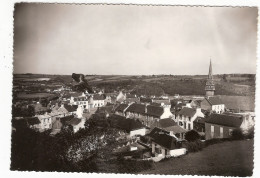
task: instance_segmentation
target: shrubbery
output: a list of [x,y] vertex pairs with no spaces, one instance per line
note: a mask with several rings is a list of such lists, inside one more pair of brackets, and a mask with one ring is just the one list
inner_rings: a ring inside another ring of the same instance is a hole
[[196,140],[191,142],[187,142],[186,141],[185,146],[188,152],[196,152],[202,150],[204,147],[203,141],[202,143],[200,140]]
[[190,142],[193,142],[199,139],[201,138],[199,137],[201,137],[197,131],[193,130],[186,132],[185,137],[186,140]]
[[232,137],[230,137],[234,140],[241,140],[245,138],[245,137],[241,129],[234,129],[231,134],[232,134]]

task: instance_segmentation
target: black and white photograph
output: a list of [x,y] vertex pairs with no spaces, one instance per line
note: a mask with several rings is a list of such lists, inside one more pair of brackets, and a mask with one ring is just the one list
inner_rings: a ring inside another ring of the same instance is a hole
[[257,54],[258,7],[214,6],[147,5],[129,4],[106,4],[42,3],[25,2],[14,4],[13,19],[13,58],[11,119],[10,163],[9,170],[17,172],[42,172],[127,174],[138,175],[181,175],[216,176],[234,176],[245,177],[253,175],[254,165],[254,151]]

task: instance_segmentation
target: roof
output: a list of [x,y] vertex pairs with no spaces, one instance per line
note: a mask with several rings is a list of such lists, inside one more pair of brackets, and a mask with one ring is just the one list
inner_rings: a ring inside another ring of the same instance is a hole
[[83,96],[74,98],[74,101],[87,101],[88,100],[87,97],[81,97]]
[[71,119],[75,117],[72,115],[68,115],[70,116],[66,116],[59,119],[61,123],[64,123],[62,124],[67,123],[67,121],[71,120]]
[[112,113],[114,108],[114,106],[112,105],[108,106],[100,107],[99,106],[95,113]]
[[81,121],[81,119],[75,118],[73,116],[73,118],[66,121],[67,124],[69,124],[73,126],[78,125]]
[[158,124],[157,127],[162,128],[170,127],[171,126],[175,126],[177,124],[173,119],[169,118],[165,119],[160,119],[157,124]]
[[169,133],[166,133],[162,130],[157,128],[153,128],[157,130],[153,131],[152,130],[153,134],[149,136],[152,138],[153,142],[154,142],[170,150],[174,149],[175,147],[176,149],[176,145],[177,139],[174,137],[167,134]]
[[76,106],[72,106],[67,104],[64,104],[64,108],[69,112],[75,112],[77,110]]
[[126,111],[127,112],[131,112],[143,114],[145,113],[145,105],[141,104],[138,104],[134,103],[128,107]]
[[239,115],[235,115],[221,114],[212,114],[207,118],[205,119],[205,123],[208,123],[220,125],[231,127],[236,127],[236,128],[240,127],[243,121],[243,116]]
[[94,94],[93,96],[93,100],[104,100],[105,98],[105,96],[104,95]]
[[170,132],[171,131],[174,133],[172,134],[185,133],[188,131],[184,129],[178,125],[173,125],[175,126],[172,126],[164,128],[165,130]]
[[205,118],[201,117],[198,117],[193,121],[197,123],[205,124]]
[[149,105],[147,107],[147,113],[145,114],[152,116],[159,117],[163,114],[164,110],[162,107]]
[[40,124],[40,122],[38,118],[36,117],[26,117],[25,119],[29,125],[33,125]]
[[182,115],[190,117],[193,117],[195,115],[196,111],[196,109],[185,107],[181,109],[178,113],[178,115]]
[[164,103],[166,105],[171,105],[171,103],[169,99],[153,99],[154,104],[155,103],[160,103],[158,104]]
[[145,98],[141,97],[140,100],[140,102],[149,103],[153,102],[152,101],[152,99],[150,98]]
[[122,116],[117,115],[113,114],[113,115],[109,117],[110,122],[112,127],[115,127],[120,129],[125,130],[128,132],[139,129],[144,128],[146,127],[138,120],[132,119],[128,119]]
[[124,111],[128,106],[128,104],[120,104],[115,110],[115,111],[124,112]]
[[208,98],[204,98],[212,105],[217,105],[224,104],[219,97],[210,97]]

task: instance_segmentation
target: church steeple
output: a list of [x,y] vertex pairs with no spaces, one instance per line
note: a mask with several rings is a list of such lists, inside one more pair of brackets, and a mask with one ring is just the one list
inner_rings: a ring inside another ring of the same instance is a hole
[[208,77],[205,88],[207,98],[209,96],[214,96],[215,87],[213,79],[212,71],[212,67],[211,58],[210,61],[209,70]]

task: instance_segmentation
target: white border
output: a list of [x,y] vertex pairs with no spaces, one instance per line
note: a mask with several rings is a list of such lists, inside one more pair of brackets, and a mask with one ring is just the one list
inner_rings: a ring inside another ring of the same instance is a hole
[[[10,150],[11,126],[10,122],[11,114],[12,95],[11,91],[12,85],[12,74],[13,68],[12,63],[13,49],[12,51],[13,39],[13,17],[14,3],[22,1],[10,0],[1,0],[0,3],[0,57],[0,100],[1,98],[0,107],[1,120],[0,135],[1,144],[0,155],[0,171],[1,177],[15,177],[19,176],[28,177],[44,177],[48,176],[63,177],[61,178],[74,176],[81,177],[85,176],[102,177],[112,176],[115,177],[130,177],[134,176],[139,177],[159,177],[160,175],[155,176],[149,175],[137,175],[103,174],[96,174],[74,173],[53,173],[43,172],[45,173],[37,172],[23,172],[9,171],[10,163]],[[24,2],[34,2],[57,3],[92,3],[125,4],[136,4],[169,5],[184,5],[207,6],[255,6],[260,7],[260,1],[258,0],[183,0],[108,0],[104,1],[100,0],[75,0],[71,1],[65,0],[41,0],[43,1],[37,0],[32,1],[25,0]],[[260,116],[259,103],[260,99],[258,90],[259,88],[259,67],[257,67],[256,97],[256,127],[255,152],[255,167],[253,177],[260,177],[260,171],[258,168],[260,156],[259,152],[259,125],[258,116]],[[257,54],[257,66],[259,66],[259,43],[258,41]],[[259,37],[259,31],[260,27],[258,17],[258,39]],[[176,177],[184,177],[182,176],[173,176]],[[198,177],[206,177],[204,176],[195,176]],[[183,176],[186,177],[193,177],[191,176]]]

